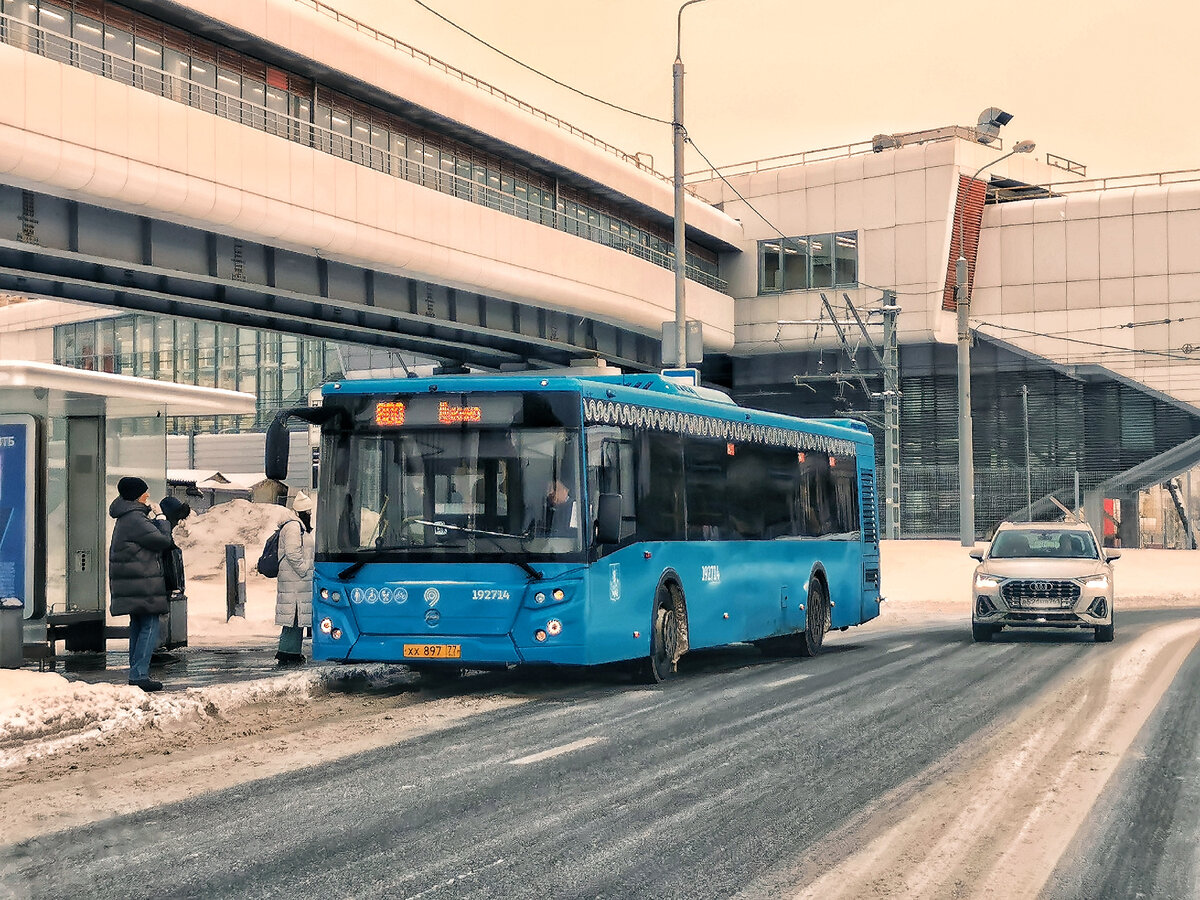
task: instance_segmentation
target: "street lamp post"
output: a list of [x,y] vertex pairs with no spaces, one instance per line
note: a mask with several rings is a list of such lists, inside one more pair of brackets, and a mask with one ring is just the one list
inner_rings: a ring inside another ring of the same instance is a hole
[[[971,409],[970,374],[970,342],[969,319],[968,264],[965,254],[964,231],[963,225],[966,213],[965,204],[959,219],[960,254],[956,262],[955,293],[958,332],[957,337],[959,445],[960,538],[962,546],[973,546],[975,542],[975,506],[973,452],[973,425]],[[1032,152],[1036,147],[1033,141],[1020,141],[1014,145],[1012,150],[981,166],[970,178],[971,183],[987,168],[1015,154]]]
[[674,258],[676,366],[683,367],[687,365],[686,340],[686,261],[684,205],[684,145],[686,134],[683,122],[684,82],[684,68],[681,59],[681,34],[682,12],[686,7],[704,0],[688,0],[679,7],[677,18],[677,51],[673,66],[673,116],[672,120],[674,167]]

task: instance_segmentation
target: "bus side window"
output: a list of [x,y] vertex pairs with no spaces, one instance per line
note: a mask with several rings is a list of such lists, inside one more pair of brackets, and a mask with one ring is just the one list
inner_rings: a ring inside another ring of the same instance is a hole
[[621,536],[622,540],[635,533],[637,526],[636,508],[637,496],[636,484],[634,476],[633,447],[629,430],[605,427],[593,430],[588,439],[588,489],[591,519],[594,523],[598,512],[598,499],[601,494],[618,494],[621,498]]
[[684,507],[682,441],[677,435],[648,432],[639,435],[641,447],[638,476],[638,535],[643,541],[686,540]]

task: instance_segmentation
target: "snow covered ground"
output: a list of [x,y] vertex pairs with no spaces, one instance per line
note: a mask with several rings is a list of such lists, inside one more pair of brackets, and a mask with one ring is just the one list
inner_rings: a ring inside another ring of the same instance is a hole
[[[150,695],[125,685],[88,684],[53,673],[0,670],[0,768],[121,733],[159,726],[167,722],[215,718],[238,706],[280,697],[308,697],[327,690],[336,680],[402,678],[402,670],[381,666],[348,668],[313,668],[245,682]],[[285,509],[237,500],[191,518],[177,530],[177,541],[183,549],[188,576],[190,648],[270,647],[279,635],[273,621],[275,582],[251,571],[263,544],[279,522],[292,514]],[[868,628],[960,617],[965,629],[969,613],[969,581],[976,561],[955,541],[884,541],[882,547],[883,610],[879,621]],[[1117,606],[1200,606],[1200,551],[1127,550],[1116,564]],[[224,545],[237,542],[246,546],[248,595],[245,618],[225,619]]]

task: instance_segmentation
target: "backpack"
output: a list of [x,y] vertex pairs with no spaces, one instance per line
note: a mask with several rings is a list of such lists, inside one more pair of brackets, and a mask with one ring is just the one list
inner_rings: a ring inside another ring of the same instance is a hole
[[289,522],[283,522],[266,541],[256,566],[258,572],[267,577],[274,578],[278,577],[280,564],[279,545],[280,536],[283,528]]

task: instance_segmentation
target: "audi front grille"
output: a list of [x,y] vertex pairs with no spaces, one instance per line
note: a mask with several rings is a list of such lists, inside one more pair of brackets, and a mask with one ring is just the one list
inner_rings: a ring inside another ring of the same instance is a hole
[[1080,595],[1080,587],[1078,583],[1068,580],[1050,580],[1035,579],[1031,580],[1009,580],[1002,585],[1002,595],[1006,603],[1012,608],[1055,608],[1064,609],[1073,607]]

